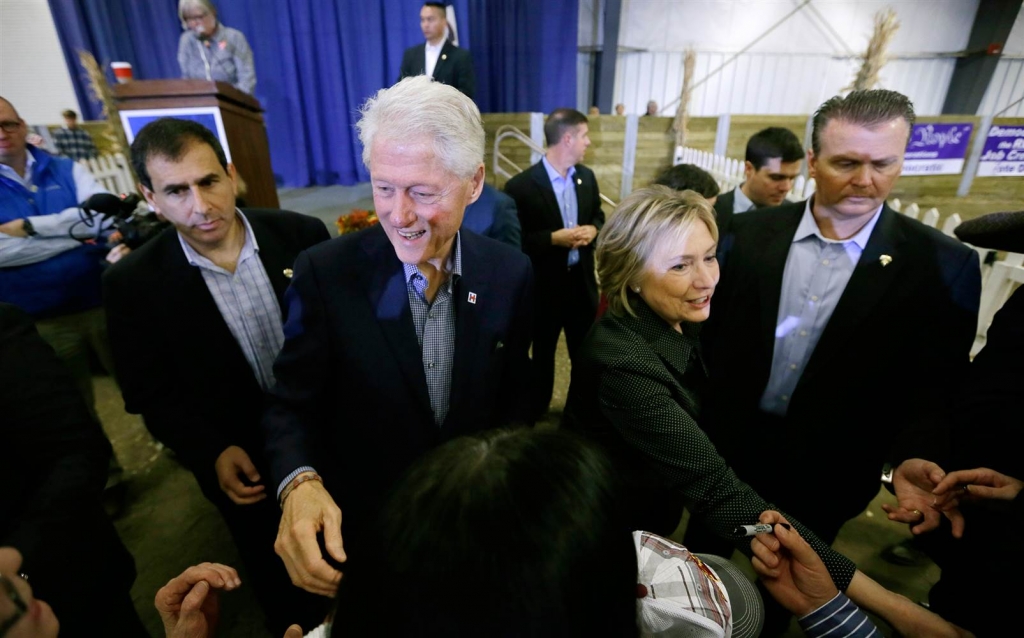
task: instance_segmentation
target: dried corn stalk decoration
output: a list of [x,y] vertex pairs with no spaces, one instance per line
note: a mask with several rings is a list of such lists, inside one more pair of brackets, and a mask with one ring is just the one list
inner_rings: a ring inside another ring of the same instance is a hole
[[101,116],[106,119],[106,128],[103,134],[111,143],[112,152],[128,154],[129,146],[120,120],[119,113],[106,77],[103,71],[92,54],[84,50],[78,50],[79,60],[88,77],[90,96],[102,104]]
[[879,73],[888,60],[887,49],[900,25],[894,9],[888,8],[878,12],[875,16],[875,26],[860,68],[851,85],[847,86],[842,90],[868,90],[880,85]]
[[688,130],[689,114],[695,65],[696,53],[691,47],[685,51],[683,68],[684,72],[679,107],[673,123],[673,130],[676,134],[676,147],[685,146],[685,141]]

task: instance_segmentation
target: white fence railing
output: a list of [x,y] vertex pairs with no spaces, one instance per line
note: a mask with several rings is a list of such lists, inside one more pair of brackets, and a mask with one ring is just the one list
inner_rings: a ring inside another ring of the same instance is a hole
[[95,158],[82,160],[78,162],[84,165],[102,186],[112,193],[116,194],[136,192],[136,185],[128,161],[123,154],[117,153],[112,155],[101,155]]

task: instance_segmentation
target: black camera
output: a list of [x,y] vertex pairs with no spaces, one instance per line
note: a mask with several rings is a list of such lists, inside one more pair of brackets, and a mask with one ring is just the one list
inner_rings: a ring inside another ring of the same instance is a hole
[[126,194],[118,196],[107,193],[97,193],[81,204],[82,221],[88,225],[93,225],[96,216],[102,217],[102,221],[110,220],[113,227],[120,236],[120,242],[133,250],[141,246],[171,225],[168,221],[162,221],[153,213],[139,213],[140,196],[133,194]]

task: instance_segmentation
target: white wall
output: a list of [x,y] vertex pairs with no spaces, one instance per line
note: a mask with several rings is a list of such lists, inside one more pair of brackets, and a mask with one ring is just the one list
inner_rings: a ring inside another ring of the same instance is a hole
[[61,123],[61,110],[69,108],[81,112],[70,78],[47,0],[0,0],[0,94],[14,104],[22,118],[31,125]]
[[[715,115],[725,113],[806,114],[851,82],[860,62],[850,56],[863,53],[872,32],[875,12],[891,5],[901,25],[889,48],[890,54],[914,57],[889,61],[881,73],[882,87],[905,92],[915,103],[919,114],[939,114],[956,60],[949,57],[919,57],[964,49],[979,0],[816,0],[783,23],[751,49],[695,91],[691,111],[692,115]],[[803,0],[623,0],[614,102],[625,102],[628,112],[642,113],[649,98],[663,106],[677,100],[681,86],[683,52],[690,46],[697,51],[696,77],[698,81],[799,6]],[[662,114],[675,114],[674,105]],[[581,6],[581,33],[585,13]]]

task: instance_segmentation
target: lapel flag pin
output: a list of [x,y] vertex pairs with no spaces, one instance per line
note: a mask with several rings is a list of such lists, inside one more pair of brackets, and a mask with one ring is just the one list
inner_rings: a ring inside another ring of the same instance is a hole
[[468,295],[468,303],[475,304],[477,300],[477,294],[473,292],[469,292]]
[[888,264],[892,262],[892,257],[886,254],[884,254],[880,256],[879,261],[883,267],[887,266]]
[[283,275],[290,280],[293,276],[293,269],[289,268],[285,268],[283,271]]
[[441,58],[442,60],[446,60],[447,59],[447,55],[446,54],[442,54]]

